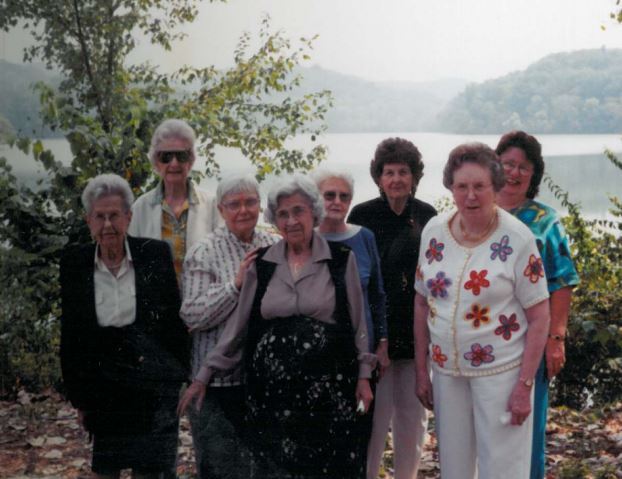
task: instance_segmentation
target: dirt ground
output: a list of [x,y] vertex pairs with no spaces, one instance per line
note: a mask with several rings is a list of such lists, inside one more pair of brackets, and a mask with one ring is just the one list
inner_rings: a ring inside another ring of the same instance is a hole
[[[75,411],[61,396],[51,390],[38,395],[31,395],[21,391],[16,401],[0,401],[0,478],[90,478],[90,448],[87,442],[87,436],[78,423]],[[581,413],[561,408],[552,410],[548,432],[547,478],[622,478],[622,402],[597,412]],[[184,417],[180,426],[178,474],[180,478],[195,478],[194,458],[188,422]],[[428,435],[420,469],[420,478],[438,478],[439,474],[435,436],[433,432]],[[389,437],[381,477],[387,479],[392,478],[392,451]]]

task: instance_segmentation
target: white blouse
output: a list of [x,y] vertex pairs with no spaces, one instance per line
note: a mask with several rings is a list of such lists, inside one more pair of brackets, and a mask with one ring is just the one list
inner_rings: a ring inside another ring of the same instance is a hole
[[450,231],[449,222],[455,212],[433,217],[423,230],[415,286],[416,292],[427,298],[429,308],[428,323],[430,334],[430,355],[435,372],[457,376],[482,376],[495,374],[517,367],[521,364],[528,325],[525,314],[526,309],[548,298],[547,284],[542,263],[533,234],[525,225],[501,208],[497,208],[498,227],[486,240],[474,247],[464,247],[457,242]]
[[129,246],[126,240],[125,245],[126,254],[116,277],[110,272],[99,256],[99,245],[96,249],[95,256],[94,281],[96,316],[99,325],[103,327],[111,326],[116,327],[121,327],[129,325],[135,321],[136,311],[135,272],[132,262]]

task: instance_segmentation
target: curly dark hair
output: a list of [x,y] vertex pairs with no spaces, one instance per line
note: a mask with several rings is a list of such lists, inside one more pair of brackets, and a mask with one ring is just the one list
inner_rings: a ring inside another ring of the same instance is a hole
[[396,137],[383,140],[377,147],[370,165],[370,173],[375,183],[379,185],[380,178],[383,172],[385,164],[404,164],[409,167],[413,177],[413,183],[412,194],[414,195],[418,184],[423,175],[424,165],[422,161],[422,155],[413,143],[405,139]]
[[545,167],[542,155],[542,149],[541,145],[535,137],[519,130],[515,130],[506,133],[502,136],[496,148],[496,152],[499,156],[507,150],[513,147],[519,148],[524,152],[527,159],[533,166],[534,170],[531,179],[529,188],[526,193],[526,196],[531,199],[535,198],[539,192],[539,188],[544,172]]
[[451,190],[453,184],[455,171],[466,163],[473,163],[489,170],[494,191],[497,192],[501,190],[505,184],[505,177],[503,169],[494,150],[485,144],[476,142],[459,145],[450,151],[443,173],[443,184],[446,188]]

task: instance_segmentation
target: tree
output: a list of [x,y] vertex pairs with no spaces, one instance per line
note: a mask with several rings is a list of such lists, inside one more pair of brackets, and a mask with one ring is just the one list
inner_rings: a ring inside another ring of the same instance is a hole
[[[12,258],[0,271],[0,284],[7,290],[19,290],[26,308],[0,309],[0,322],[9,325],[31,325],[29,330],[20,332],[38,339],[18,347],[47,352],[54,346],[55,328],[48,328],[49,334],[41,336],[37,321],[48,323],[58,314],[57,263],[59,251],[66,243],[88,238],[78,196],[88,179],[102,172],[116,172],[128,180],[136,193],[140,193],[154,180],[146,154],[153,128],[165,117],[183,117],[196,129],[201,153],[208,158],[205,174],[218,174],[213,152],[216,145],[239,148],[257,168],[257,176],[262,179],[266,174],[310,168],[326,155],[320,144],[307,151],[285,149],[285,140],[297,134],[310,134],[313,141],[324,129],[323,118],[332,100],[327,91],[291,98],[291,93],[302,81],[293,73],[294,67],[307,57],[313,41],[304,38],[293,44],[280,32],[271,32],[269,18],[263,19],[259,35],[260,47],[252,52],[250,34],[243,34],[235,52],[235,65],[225,72],[212,67],[199,69],[187,66],[171,75],[162,74],[151,64],[128,64],[128,55],[135,48],[138,34],[165,50],[170,50],[173,42],[184,37],[176,29],[197,17],[199,0],[63,0],[0,0],[0,27],[7,32],[16,27],[29,29],[35,43],[24,51],[25,61],[42,60],[50,68],[60,71],[62,79],[57,88],[41,83],[37,85],[43,122],[53,130],[62,131],[71,146],[72,158],[69,166],[63,166],[37,139],[17,138],[14,143],[25,152],[30,152],[48,174],[36,192],[18,185],[7,162],[0,158],[0,242],[3,254]],[[18,354],[10,332],[0,337],[0,354]],[[25,375],[16,370],[2,371],[3,383],[10,385]]]
[[[566,352],[567,363],[556,381],[554,393],[554,402],[581,409],[591,406],[599,407],[618,401],[622,394],[622,200],[615,196],[610,196],[612,220],[587,220],[582,217],[579,206],[568,199],[570,195],[554,183],[550,177],[545,177],[545,181],[569,212],[564,222],[571,240],[571,247],[581,281],[573,296],[572,311],[569,323],[569,339]],[[622,173],[622,161],[612,152],[608,150],[604,154]],[[610,15],[622,24],[622,7]],[[617,0],[615,5],[620,5],[621,0]],[[592,106],[597,103],[590,99]]]

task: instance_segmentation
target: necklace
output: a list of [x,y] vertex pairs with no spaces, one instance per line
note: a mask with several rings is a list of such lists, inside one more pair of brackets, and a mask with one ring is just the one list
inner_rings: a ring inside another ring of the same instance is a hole
[[471,233],[467,232],[462,221],[462,217],[459,218],[459,228],[462,235],[466,240],[476,242],[487,236],[492,228],[495,221],[497,215],[496,208],[495,208],[487,225],[484,229],[483,232],[477,235],[472,235]]

